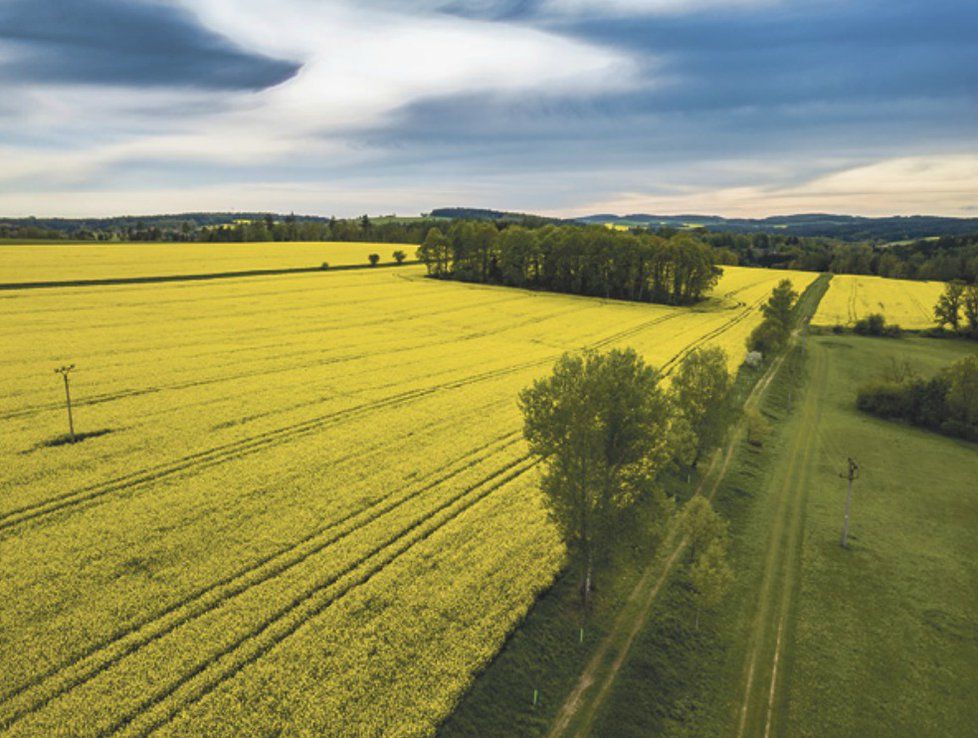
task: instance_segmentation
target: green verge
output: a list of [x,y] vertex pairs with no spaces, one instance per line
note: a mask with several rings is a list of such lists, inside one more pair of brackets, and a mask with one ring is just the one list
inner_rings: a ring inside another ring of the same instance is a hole
[[[978,446],[860,414],[854,407],[855,387],[894,364],[906,362],[925,375],[975,350],[968,342],[910,337],[899,340],[844,335],[809,337],[807,354],[790,358],[764,398],[762,409],[772,428],[762,448],[741,444],[717,496],[717,507],[731,521],[733,566],[739,576],[733,592],[721,608],[694,627],[691,592],[683,572],[672,578],[616,680],[614,689],[592,725],[591,735],[607,736],[777,736],[968,735],[978,723],[978,704],[972,696],[978,681],[978,515]],[[839,546],[846,483],[839,476],[850,454],[862,465],[855,489],[848,550]],[[776,634],[784,624],[780,648]]]
[[[588,616],[583,642],[579,639],[582,622],[575,574],[566,572],[540,598],[488,668],[479,676],[439,730],[439,736],[531,736],[547,734],[562,704],[601,644],[628,613],[641,609],[629,597],[652,563],[657,564],[666,559],[673,548],[663,545],[663,521],[654,520],[655,508],[640,506],[628,525],[622,529],[616,546],[607,559],[597,563],[596,575],[597,591],[592,611]],[[708,486],[714,466],[702,465],[699,472],[690,477],[669,475],[662,482],[668,494],[683,502],[698,488]],[[739,372],[729,399],[733,406],[742,408],[763,375],[754,369]],[[798,308],[800,320],[807,323],[829,285],[827,276],[815,281],[803,295]],[[674,576],[667,583],[658,598],[673,598]],[[581,709],[587,718],[590,704]],[[615,655],[614,650],[607,655],[608,662]],[[715,466],[721,467],[718,453]]]

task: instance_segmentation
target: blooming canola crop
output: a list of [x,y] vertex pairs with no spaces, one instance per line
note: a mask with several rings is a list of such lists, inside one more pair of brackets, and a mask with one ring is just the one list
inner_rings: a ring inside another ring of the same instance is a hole
[[837,325],[850,325],[872,313],[881,313],[888,322],[909,330],[925,329],[934,325],[934,307],[944,287],[943,282],[892,279],[867,275],[834,275],[813,319],[813,324],[826,326]]
[[[691,348],[712,343],[726,348],[733,368],[743,359],[745,338],[761,319],[758,308],[780,278],[789,277],[800,291],[817,275],[727,267],[712,299],[688,309],[430,280],[416,267],[197,282],[11,291],[0,304],[0,335],[6,348],[0,375],[0,602],[0,732],[14,736],[197,735],[270,734],[287,727],[302,734],[430,734],[561,567],[564,553],[537,491],[538,467],[523,444],[516,395],[567,350],[631,346],[667,374]],[[76,444],[47,445],[67,430],[62,386],[51,368],[71,362],[76,431],[95,434]]]

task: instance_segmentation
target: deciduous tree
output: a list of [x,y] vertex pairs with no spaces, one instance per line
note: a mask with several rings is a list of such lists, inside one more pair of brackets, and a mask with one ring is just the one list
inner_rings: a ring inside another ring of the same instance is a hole
[[960,313],[964,295],[965,285],[959,281],[952,281],[945,284],[945,289],[934,308],[935,317],[940,327],[950,325],[953,331],[958,332],[960,325]]
[[705,548],[692,565],[689,572],[690,581],[696,593],[697,601],[696,628],[699,624],[700,610],[704,608],[710,610],[716,608],[720,603],[734,581],[734,573],[728,561],[726,541],[715,539]]
[[590,350],[580,354],[565,354],[556,364],[551,376],[539,380],[520,394],[519,402],[524,416],[524,434],[533,453],[545,459],[546,467],[542,487],[550,514],[581,569],[581,596],[586,607],[592,590],[594,561],[612,535],[621,512],[654,489],[657,474],[670,457],[668,446],[669,402],[658,384],[658,374],[630,349],[600,354]]
[[696,437],[695,449],[690,464],[692,468],[696,467],[703,450],[714,445],[723,434],[726,411],[725,399],[730,386],[730,376],[727,367],[727,356],[723,349],[717,346],[694,350],[683,359],[673,379],[671,393],[677,413],[685,418]]

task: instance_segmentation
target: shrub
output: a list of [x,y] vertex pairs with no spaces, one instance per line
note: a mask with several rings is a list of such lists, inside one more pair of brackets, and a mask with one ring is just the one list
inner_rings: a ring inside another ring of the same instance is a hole
[[854,332],[860,335],[864,335],[888,337],[899,337],[902,332],[899,326],[892,324],[887,326],[884,316],[878,312],[867,316],[857,321],[854,326]]
[[770,425],[757,409],[753,408],[746,411],[747,429],[747,440],[750,445],[757,447],[762,447],[765,438],[770,430]]
[[375,266],[379,263],[380,258],[379,254],[371,253],[368,257],[371,266]]
[[860,387],[857,393],[856,405],[859,410],[877,415],[886,418],[908,418],[910,414],[910,403],[906,385],[889,382],[879,382]]
[[854,325],[854,332],[860,335],[881,335],[885,321],[884,317],[878,313],[873,313],[864,318],[857,320]]
[[783,344],[786,338],[781,327],[775,322],[766,320],[756,327],[749,336],[747,344],[748,350],[752,352],[759,352],[763,354],[771,354],[776,352]]

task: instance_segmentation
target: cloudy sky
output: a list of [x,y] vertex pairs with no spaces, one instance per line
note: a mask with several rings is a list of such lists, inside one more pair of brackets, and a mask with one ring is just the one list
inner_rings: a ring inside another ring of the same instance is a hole
[[195,210],[274,210],[330,215],[417,213],[441,206],[478,206],[566,215],[599,212],[707,213],[757,216],[793,212],[978,215],[978,4],[967,0],[150,0],[0,0],[0,216],[141,214]]

